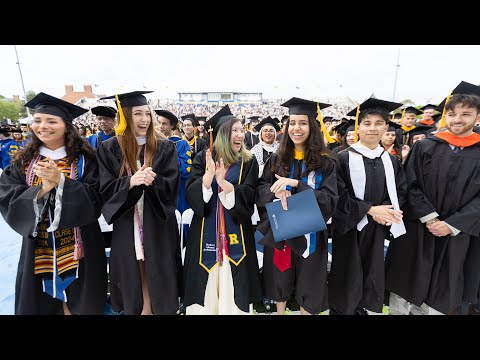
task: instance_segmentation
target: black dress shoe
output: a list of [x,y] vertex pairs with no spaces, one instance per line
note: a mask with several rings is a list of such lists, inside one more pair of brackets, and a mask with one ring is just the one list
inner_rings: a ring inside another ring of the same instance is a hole
[[477,306],[474,304],[470,304],[468,311],[468,315],[480,315],[480,311],[478,309],[477,311]]
[[354,314],[357,315],[368,315],[368,312],[363,308],[358,308],[356,309]]
[[179,306],[179,308],[176,313],[178,315],[185,315],[186,313],[186,308],[183,304],[182,302]]

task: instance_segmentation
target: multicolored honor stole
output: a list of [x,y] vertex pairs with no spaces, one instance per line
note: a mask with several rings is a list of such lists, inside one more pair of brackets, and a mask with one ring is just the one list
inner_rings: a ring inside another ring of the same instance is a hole
[[[224,208],[218,196],[221,189],[214,178],[212,182],[212,186],[213,194],[210,201],[211,207],[208,216],[203,218],[200,236],[200,254],[199,263],[208,273],[219,263],[221,264],[223,253],[223,248],[229,261],[237,267],[246,255],[242,224],[236,224],[233,220],[229,211]],[[229,167],[226,172],[225,178],[228,182],[240,184],[241,183],[243,168],[243,158]],[[211,156],[215,159],[215,151]]]
[[[42,278],[43,291],[51,296],[60,300],[66,303],[66,295],[65,290],[78,276],[78,267],[79,261],[83,256],[83,245],[79,228],[62,228],[49,233],[47,230],[51,223],[53,213],[54,215],[56,192],[53,188],[47,199],[46,211],[42,215],[42,219],[38,226],[35,244],[34,275],[40,274]],[[81,179],[83,174],[84,162],[84,158],[82,154],[71,165],[66,157],[56,161],[59,170],[67,177],[71,179]],[[42,180],[33,173],[33,165],[40,161],[44,160],[45,156],[38,156],[26,165],[26,178],[28,186],[41,186]]]
[[[283,246],[283,250],[275,249],[273,261],[276,267],[282,272],[288,270],[291,266],[291,250],[286,240],[282,241]],[[313,189],[318,190],[321,185],[323,177],[321,172],[314,173],[312,170],[307,176],[301,178],[302,181],[307,184]],[[307,243],[306,250],[303,252],[302,257],[306,258],[316,250],[316,233],[312,232],[304,235]],[[303,152],[294,151],[294,160],[303,160]],[[294,162],[292,162],[289,178],[294,179]],[[305,161],[302,161],[302,168],[301,173],[305,173]],[[292,186],[287,185],[285,190],[292,192]]]

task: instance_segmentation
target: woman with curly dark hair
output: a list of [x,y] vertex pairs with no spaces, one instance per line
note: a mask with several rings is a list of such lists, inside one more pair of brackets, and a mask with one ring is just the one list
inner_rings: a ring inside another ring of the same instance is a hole
[[[317,201],[326,222],[332,216],[338,199],[335,160],[330,154],[325,144],[316,118],[317,102],[294,98],[281,105],[289,108],[289,118],[277,154],[273,154],[266,163],[257,190],[257,205],[259,209],[275,199],[280,199],[284,209],[288,211],[286,198],[300,192],[313,189]],[[285,311],[286,302],[293,294],[300,307],[301,314],[316,314],[328,309],[327,290],[328,237],[327,230],[275,243],[268,219],[264,215],[256,229],[266,236],[261,241],[264,245],[263,282],[266,297],[277,301],[277,312],[282,315]],[[327,107],[327,104],[318,104],[320,108]]]
[[106,259],[100,227],[97,220],[100,214],[100,200],[98,192],[98,170],[94,150],[79,136],[71,121],[88,110],[43,93],[39,94],[24,105],[33,109],[32,140],[16,154],[11,164],[0,178],[0,210],[6,222],[17,232],[23,236],[23,241],[16,282],[15,301],[15,314],[103,314],[107,287]]

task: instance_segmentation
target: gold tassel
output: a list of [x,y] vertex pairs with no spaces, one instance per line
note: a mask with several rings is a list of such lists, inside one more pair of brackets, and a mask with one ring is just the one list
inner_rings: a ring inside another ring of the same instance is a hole
[[210,145],[210,153],[212,153],[213,145],[213,129],[211,125],[210,124],[208,131],[210,134],[209,133]]
[[127,125],[127,124],[118,96],[119,95],[115,95],[117,106],[119,114],[119,123],[116,129],[115,130],[117,136],[124,136]]
[[358,104],[357,107],[355,122],[354,135],[354,141],[355,143],[358,142],[358,120],[360,112],[360,104]]
[[325,125],[323,121],[323,119],[318,101],[317,104],[317,119],[320,123],[321,129],[326,139],[329,144],[334,143],[335,141],[330,135],[327,130]]
[[443,107],[442,115],[439,127],[439,129],[444,128],[446,124],[445,120],[446,110],[446,106],[448,102],[452,96],[453,90],[452,90],[450,94],[447,96],[444,108]]
[[406,110],[406,106],[403,110],[401,117],[401,123],[400,121],[401,126],[404,126],[403,119],[404,121],[404,115]]

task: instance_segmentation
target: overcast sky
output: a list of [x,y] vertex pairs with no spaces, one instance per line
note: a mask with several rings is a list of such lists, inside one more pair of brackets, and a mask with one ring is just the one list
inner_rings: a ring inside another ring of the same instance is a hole
[[[310,99],[341,96],[348,96],[359,103],[374,93],[377,98],[393,101],[397,60],[400,49],[398,73],[395,95],[395,101],[410,99],[420,106],[428,102],[439,103],[461,80],[480,85],[480,45],[400,45],[218,45],[150,45],[146,46],[124,45],[18,45],[17,49],[26,91],[44,92],[59,97],[64,96],[66,83],[73,85],[75,91],[83,91],[83,85],[91,84],[95,94],[110,94],[146,89],[156,91],[146,97],[178,99],[178,92],[226,91],[231,92],[262,92],[264,98],[278,98],[287,99],[294,96]],[[7,97],[17,94],[24,98],[14,45],[0,45],[0,95]]]

